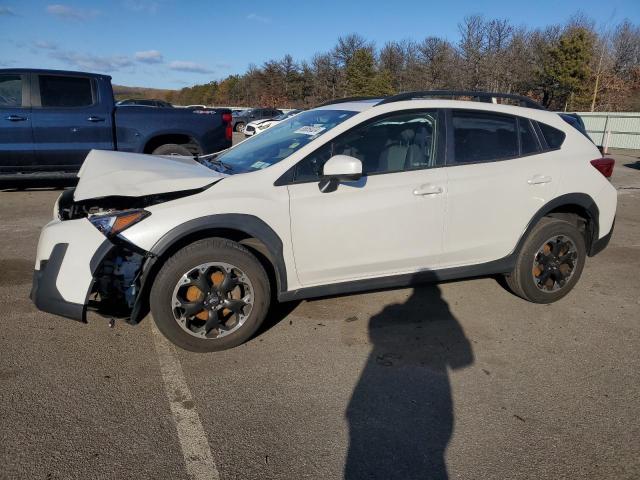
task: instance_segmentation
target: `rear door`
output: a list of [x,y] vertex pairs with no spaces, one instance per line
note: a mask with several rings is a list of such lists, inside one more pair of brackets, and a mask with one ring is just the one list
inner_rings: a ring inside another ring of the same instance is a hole
[[32,168],[34,163],[32,125],[29,90],[29,74],[15,73],[2,73],[0,77],[0,173],[5,172],[27,171]]
[[526,118],[498,113],[474,110],[455,110],[448,112],[448,143],[447,164],[448,178],[447,219],[443,255],[443,267],[477,264],[499,259],[511,254],[527,224],[539,208],[556,196],[559,187],[554,165],[557,160],[552,152],[545,152],[531,121]]
[[78,169],[91,149],[114,150],[111,111],[112,99],[101,99],[96,78],[74,75],[59,75],[34,74],[32,79],[33,127],[36,161],[43,170],[62,170],[73,171]]

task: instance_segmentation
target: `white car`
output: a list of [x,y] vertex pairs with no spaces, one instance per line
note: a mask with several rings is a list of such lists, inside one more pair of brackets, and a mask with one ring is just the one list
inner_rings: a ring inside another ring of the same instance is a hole
[[[214,351],[239,345],[252,336],[266,316],[271,300],[285,301],[466,277],[503,274],[514,293],[532,302],[551,303],[566,295],[577,283],[587,258],[606,247],[612,232],[618,196],[608,179],[614,162],[602,157],[596,146],[556,114],[540,109],[527,98],[496,94],[532,107],[432,98],[423,92],[373,100],[343,100],[304,112],[202,163],[188,157],[159,157],[119,152],[91,151],[80,171],[78,187],[63,193],[54,207],[54,217],[40,235],[31,297],[39,309],[85,322],[88,309],[136,325],[150,310],[160,331],[179,347],[194,351]],[[484,100],[487,94],[468,94]]]
[[243,131],[246,137],[252,136],[265,130],[283,121],[296,115],[303,110],[291,110],[275,117],[271,119],[263,119],[254,121],[247,124]]

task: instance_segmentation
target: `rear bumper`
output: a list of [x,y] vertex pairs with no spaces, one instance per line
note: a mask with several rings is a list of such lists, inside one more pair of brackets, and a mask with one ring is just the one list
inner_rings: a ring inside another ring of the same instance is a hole
[[605,249],[608,245],[611,239],[614,230],[615,224],[615,218],[612,225],[612,226],[608,234],[592,243],[589,253],[590,258],[591,257],[596,255]]

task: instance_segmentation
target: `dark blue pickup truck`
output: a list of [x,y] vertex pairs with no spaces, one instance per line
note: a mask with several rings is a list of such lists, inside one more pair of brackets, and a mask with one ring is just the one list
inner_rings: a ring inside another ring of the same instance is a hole
[[232,142],[231,111],[226,109],[151,108],[133,106],[119,107],[115,105],[110,75],[65,71],[24,69],[0,69],[0,179],[24,174],[76,173],[91,149],[112,150],[166,155],[171,154],[193,155],[213,153],[230,147]]

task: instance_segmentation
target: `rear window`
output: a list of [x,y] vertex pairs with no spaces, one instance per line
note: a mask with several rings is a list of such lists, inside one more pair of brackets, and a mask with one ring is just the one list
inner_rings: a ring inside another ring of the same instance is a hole
[[91,79],[84,77],[56,76],[40,75],[39,80],[41,103],[42,107],[86,107],[94,104],[92,89],[92,84]]
[[540,151],[540,147],[538,141],[534,132],[531,124],[529,120],[524,118],[519,118],[518,120],[520,132],[521,150],[521,155],[528,155],[537,153]]
[[518,134],[516,128],[516,118],[511,116],[470,111],[454,111],[452,120],[456,163],[472,163],[504,159],[514,157],[519,154],[518,143]]
[[566,134],[560,130],[540,122],[538,122],[540,129],[549,149],[559,149],[564,141]]

